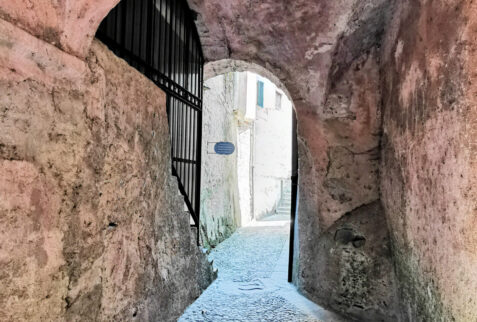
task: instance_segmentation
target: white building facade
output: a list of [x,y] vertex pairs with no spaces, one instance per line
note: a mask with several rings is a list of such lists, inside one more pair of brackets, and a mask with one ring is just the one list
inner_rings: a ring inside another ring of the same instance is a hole
[[242,211],[242,226],[247,225],[254,221],[274,213],[280,200],[284,185],[289,185],[291,174],[292,113],[292,104],[284,92],[269,80],[251,72],[243,72],[239,73],[238,101],[238,108],[241,122],[238,127],[238,156],[239,160],[238,169],[240,204]]
[[[251,72],[236,72],[217,76],[205,82],[203,121],[202,151],[201,206],[201,239],[204,245],[213,247],[229,236],[237,227],[252,225],[256,220],[274,214],[282,195],[283,187],[290,181],[291,171],[292,115],[292,104],[285,94],[269,80]],[[232,142],[236,148],[232,155],[214,155],[213,147],[215,143],[222,141]]]

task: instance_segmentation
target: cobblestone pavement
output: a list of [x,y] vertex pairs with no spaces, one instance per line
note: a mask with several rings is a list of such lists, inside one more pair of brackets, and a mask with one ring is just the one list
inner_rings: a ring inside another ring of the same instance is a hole
[[257,321],[302,321],[309,322],[313,321],[340,322],[344,321],[332,313],[323,309],[300,295],[292,285],[287,282],[288,252],[288,237],[289,227],[288,222],[266,223],[271,226],[241,228],[211,252],[210,257],[214,261],[214,265],[218,270],[218,279],[185,311],[179,322],[200,321],[208,322]]

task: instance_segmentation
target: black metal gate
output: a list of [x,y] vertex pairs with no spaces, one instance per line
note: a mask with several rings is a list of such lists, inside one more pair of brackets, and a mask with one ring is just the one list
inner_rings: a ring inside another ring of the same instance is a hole
[[158,86],[167,93],[167,108],[171,138],[172,166],[173,175],[178,176],[179,188],[184,197],[185,202],[199,234],[201,151],[203,67],[204,60],[201,46],[194,21],[194,14],[189,8],[185,0],[122,0],[108,15],[101,24],[95,36],[104,43],[116,54],[149,78]]

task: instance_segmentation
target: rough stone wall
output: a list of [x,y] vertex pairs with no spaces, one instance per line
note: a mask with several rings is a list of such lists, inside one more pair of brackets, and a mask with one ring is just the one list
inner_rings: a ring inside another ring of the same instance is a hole
[[362,206],[346,214],[334,223],[327,231],[320,235],[319,241],[310,257],[318,260],[319,265],[313,275],[307,276],[308,284],[317,289],[313,291],[307,288],[308,293],[313,299],[316,294],[328,294],[328,297],[316,299],[320,302],[324,302],[328,306],[352,318],[368,321],[399,321],[399,310],[397,294],[388,290],[396,289],[394,275],[389,273],[393,271],[393,265],[389,239],[387,231],[380,228],[386,225],[386,220],[379,200],[370,204]]
[[90,321],[105,320],[172,321],[191,303],[210,282],[210,266],[197,247],[189,226],[189,218],[183,210],[175,179],[170,174],[170,150],[164,93],[153,84],[99,43],[95,43],[85,61],[75,58],[0,19],[0,285],[0,321],[42,320],[47,321]]
[[[378,68],[375,51],[370,52],[354,62],[329,96],[328,102],[335,96],[348,101],[344,105],[330,104],[329,118],[323,121],[311,115],[299,121],[299,131],[305,138],[311,133],[318,134],[311,140],[300,140],[299,149],[300,162],[299,175],[299,213],[298,217],[299,233],[298,250],[299,258],[295,258],[295,281],[302,292],[319,303],[359,319],[366,319],[372,316],[379,320],[395,320],[398,315],[394,304],[395,294],[394,272],[386,246],[388,233],[385,223],[384,212],[374,207],[364,207],[370,204],[379,204],[379,160],[380,126]],[[339,227],[348,225],[355,226],[369,241],[370,247],[358,250],[358,254],[349,252],[349,247],[342,248],[339,243],[329,241]],[[340,92],[343,83],[347,86],[348,91]],[[364,217],[357,226],[355,217]],[[341,267],[352,267],[343,271]],[[341,117],[333,117],[336,112]]]
[[64,0],[60,1],[42,0],[20,0],[16,1],[6,0],[0,0],[0,18],[13,24],[44,41],[65,51],[78,57],[84,58],[88,53],[89,48],[94,37],[98,26],[106,15],[120,0]]
[[237,150],[231,155],[218,155],[211,152],[215,142],[225,141],[232,142],[237,148],[237,122],[234,115],[235,101],[234,95],[236,86],[233,73],[228,73],[206,80],[205,85],[204,100],[203,104],[202,159],[201,197],[201,235],[204,246],[214,247],[231,235],[240,224],[240,211],[237,172]]
[[477,220],[477,164],[477,110],[476,93],[477,7],[474,1],[402,1],[397,3],[394,16],[388,28],[383,54],[382,76],[384,105],[381,180],[382,200],[388,218],[396,269],[400,283],[400,290],[406,321],[475,321],[477,317]]

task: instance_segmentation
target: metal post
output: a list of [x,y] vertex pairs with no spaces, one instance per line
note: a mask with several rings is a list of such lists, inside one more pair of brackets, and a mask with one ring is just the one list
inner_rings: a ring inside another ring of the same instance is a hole
[[293,278],[293,266],[294,248],[295,228],[295,224],[297,205],[297,199],[298,177],[298,156],[297,127],[297,122],[296,113],[293,108],[292,125],[292,167],[291,190],[291,211],[290,234],[289,257],[288,278],[288,282],[292,282]]

